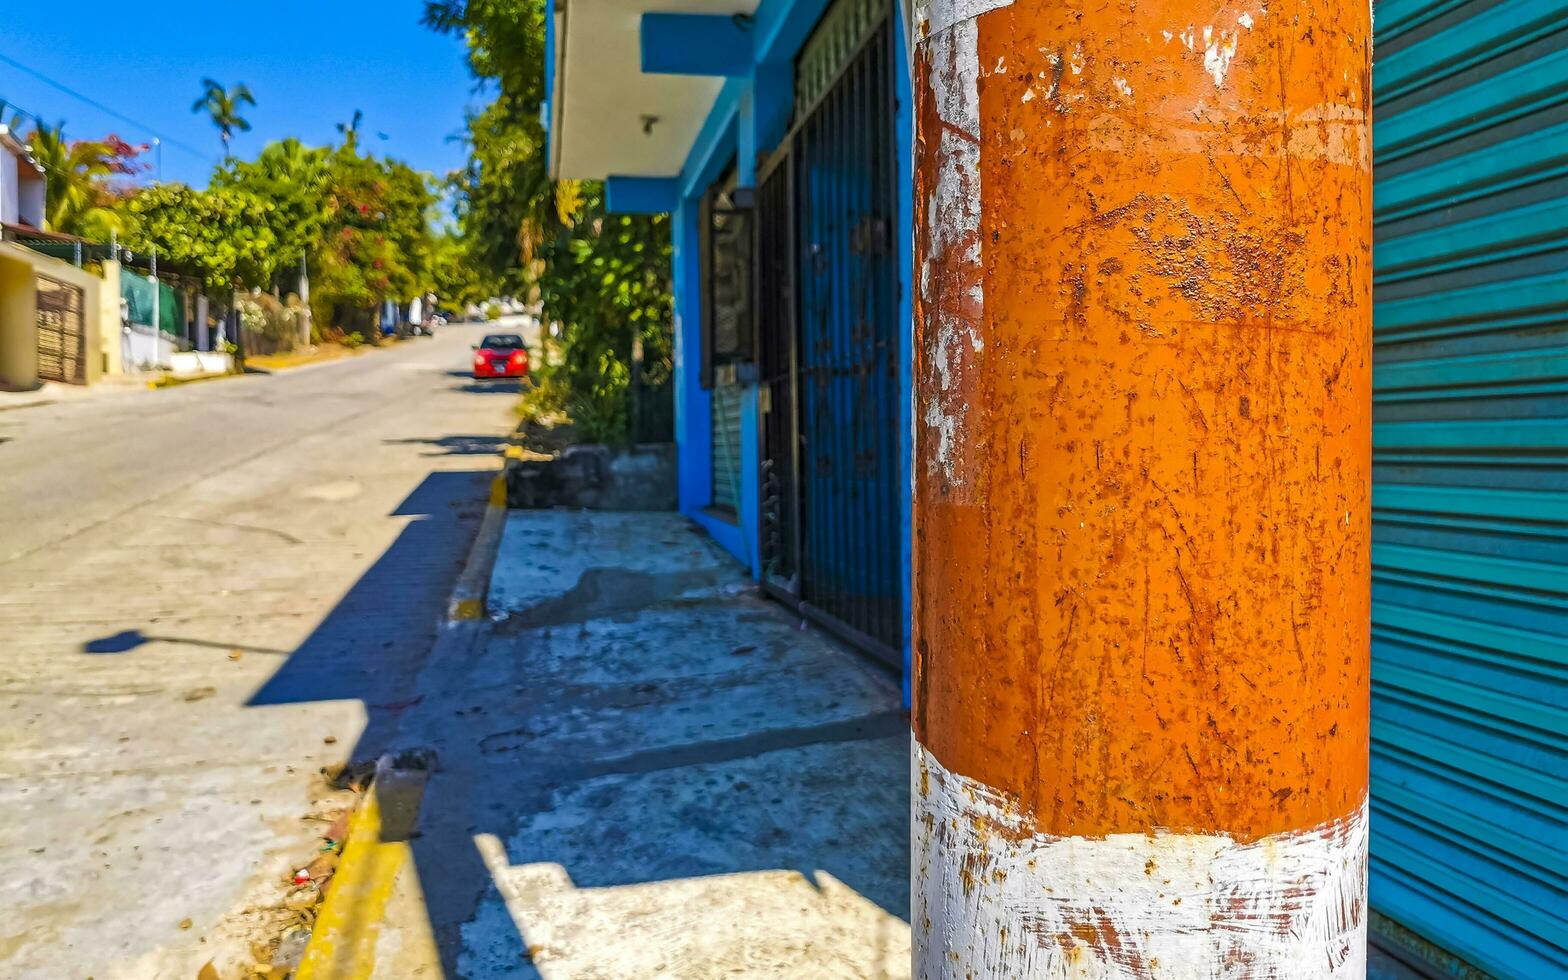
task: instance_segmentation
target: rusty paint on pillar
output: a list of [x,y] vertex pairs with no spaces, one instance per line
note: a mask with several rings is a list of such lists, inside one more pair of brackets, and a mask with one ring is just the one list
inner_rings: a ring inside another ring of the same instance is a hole
[[[1110,976],[1208,976],[1202,963],[1152,965],[1161,947],[1159,860],[1180,852],[1198,882],[1232,874],[1273,880],[1220,882],[1221,896],[1192,895],[1218,933],[1251,916],[1276,930],[1301,927],[1323,950],[1241,939],[1212,941],[1204,954],[1257,965],[1225,974],[1353,975],[1363,941],[1369,684],[1371,268],[1370,9],[1320,0],[1273,3],[933,0],[916,10],[915,852],[917,965],[928,975],[1052,975],[1060,964],[1111,963]],[[1055,851],[1077,872],[1108,860],[1098,911],[1079,909],[1045,882],[1002,885],[995,875],[1043,875],[1058,842],[1121,842],[1150,861],[1150,921],[1115,921],[1103,904],[1146,883],[1117,882],[1121,858]],[[1024,903],[1025,909],[935,908],[951,886],[957,905]]]

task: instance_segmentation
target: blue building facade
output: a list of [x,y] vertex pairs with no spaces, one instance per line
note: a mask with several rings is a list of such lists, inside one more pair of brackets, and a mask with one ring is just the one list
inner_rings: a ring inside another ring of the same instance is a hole
[[[603,178],[610,210],[672,214],[675,312],[675,425],[679,454],[680,508],[740,560],[772,594],[908,674],[909,566],[912,217],[909,69],[903,20],[890,0],[764,0],[749,12],[644,12],[635,27],[635,76],[700,82],[678,97],[689,119],[652,106],[620,137],[632,145],[674,123],[693,133],[679,151],[649,155],[641,168],[623,145],[574,170],[573,57],[582,3],[550,18],[550,123],[558,176]],[[616,70],[599,59],[593,72]]]
[[[1375,345],[1372,825],[1371,897],[1377,936],[1398,955],[1444,975],[1568,976],[1568,297],[1568,5],[1520,0],[1388,0],[1378,6],[1375,73]],[[651,2],[638,14],[604,0],[574,0],[550,13],[548,107],[553,175],[606,180],[610,209],[673,215],[680,508],[746,565],[769,593],[909,675],[913,233],[911,76],[905,20],[894,0],[689,0],[679,12]]]

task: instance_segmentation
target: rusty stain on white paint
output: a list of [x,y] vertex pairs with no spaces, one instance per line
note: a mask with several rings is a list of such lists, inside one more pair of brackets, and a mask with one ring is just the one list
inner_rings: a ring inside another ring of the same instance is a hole
[[1360,980],[1365,974],[1367,815],[1365,802],[1353,812],[1320,826],[1243,841],[1221,833],[1174,832],[1116,833],[1098,839],[1040,834],[1015,800],[977,781],[949,771],[917,741],[912,741],[913,911],[916,975],[926,978],[1096,977],[1105,980],[1185,980],[1230,975],[1243,963],[1248,975]]

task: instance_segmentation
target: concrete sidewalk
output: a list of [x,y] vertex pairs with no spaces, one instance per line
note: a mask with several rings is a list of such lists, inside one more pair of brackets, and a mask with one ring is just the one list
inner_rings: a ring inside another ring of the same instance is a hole
[[375,949],[374,975],[388,977],[907,977],[910,969],[908,913],[908,726],[894,679],[752,592],[740,568],[683,518],[670,514],[512,512],[492,577],[493,622],[453,624],[444,634],[403,719],[397,745],[434,751],[436,763],[391,896],[348,929]]

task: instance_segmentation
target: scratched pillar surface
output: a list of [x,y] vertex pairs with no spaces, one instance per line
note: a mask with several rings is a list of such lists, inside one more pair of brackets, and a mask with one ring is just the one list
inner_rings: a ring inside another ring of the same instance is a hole
[[1371,275],[1370,12],[1365,3],[934,0],[916,7],[916,314],[913,884],[917,975],[928,977],[1355,977],[1364,974],[1369,676]]

